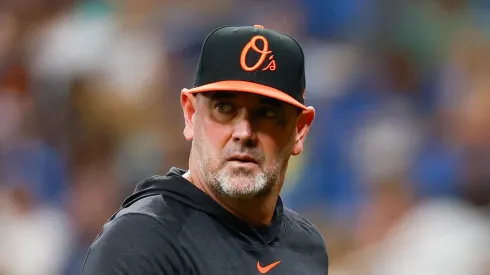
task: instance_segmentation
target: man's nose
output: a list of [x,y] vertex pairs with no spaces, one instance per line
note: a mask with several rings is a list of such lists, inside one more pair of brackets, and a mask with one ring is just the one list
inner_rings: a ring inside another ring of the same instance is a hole
[[241,117],[240,117],[238,121],[236,122],[233,133],[232,137],[235,142],[239,142],[243,144],[248,146],[252,146],[256,144],[257,140],[257,137],[253,127],[253,123],[250,118],[250,117],[245,115]]

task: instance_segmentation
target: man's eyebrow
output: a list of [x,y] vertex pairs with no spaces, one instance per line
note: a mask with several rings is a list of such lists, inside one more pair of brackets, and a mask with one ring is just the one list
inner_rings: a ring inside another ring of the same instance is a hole
[[276,99],[271,98],[267,97],[262,97],[260,100],[260,102],[261,104],[265,104],[270,105],[274,107],[282,107],[284,105],[283,102]]

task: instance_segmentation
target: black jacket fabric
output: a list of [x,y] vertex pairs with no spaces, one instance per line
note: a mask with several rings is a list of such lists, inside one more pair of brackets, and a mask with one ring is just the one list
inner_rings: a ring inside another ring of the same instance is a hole
[[151,177],[139,183],[134,193],[125,200],[120,210],[111,217],[89,249],[81,275],[245,275],[257,274],[306,275],[328,275],[328,261],[326,247],[322,236],[312,224],[296,213],[283,206],[280,197],[277,203],[271,225],[266,227],[254,228],[245,223],[226,210],[198,188],[182,177],[184,170],[172,168],[167,175]]

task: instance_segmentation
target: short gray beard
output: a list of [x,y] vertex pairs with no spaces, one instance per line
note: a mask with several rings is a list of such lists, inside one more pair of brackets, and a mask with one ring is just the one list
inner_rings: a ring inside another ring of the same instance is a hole
[[279,184],[280,171],[284,163],[283,158],[278,159],[270,169],[265,169],[270,172],[261,172],[254,177],[245,170],[239,170],[233,177],[217,167],[213,169],[210,159],[205,157],[199,157],[197,163],[206,184],[215,191],[218,196],[240,199],[244,199],[261,197],[266,195]]

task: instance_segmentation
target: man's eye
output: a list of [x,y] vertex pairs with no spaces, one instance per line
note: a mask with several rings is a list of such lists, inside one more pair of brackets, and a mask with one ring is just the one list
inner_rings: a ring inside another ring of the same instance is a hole
[[231,104],[225,103],[218,103],[217,102],[216,107],[220,112],[224,113],[228,113],[232,111],[233,110],[233,106]]

